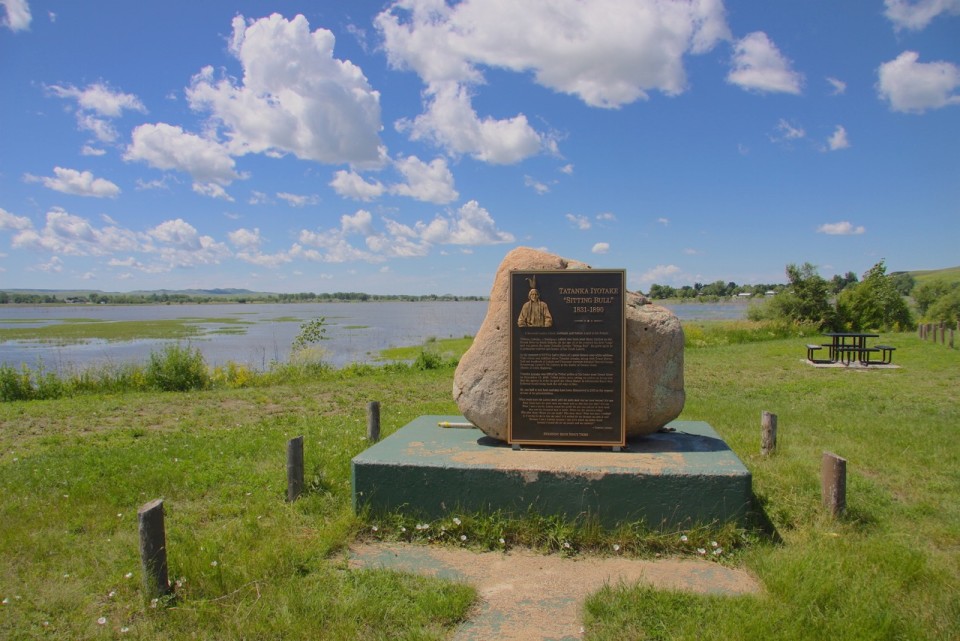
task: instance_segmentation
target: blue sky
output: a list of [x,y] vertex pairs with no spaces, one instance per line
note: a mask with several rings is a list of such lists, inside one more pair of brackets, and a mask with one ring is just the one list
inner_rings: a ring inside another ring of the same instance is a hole
[[960,0],[728,0],[497,0],[305,1],[165,2],[0,0],[0,288],[132,290],[231,287],[280,292],[362,291],[379,293],[487,295],[502,256],[518,245],[540,248],[604,268],[624,268],[631,289],[721,280],[747,284],[785,281],[784,265],[811,261],[825,277],[849,271],[861,274],[882,258],[891,272],[960,265]]

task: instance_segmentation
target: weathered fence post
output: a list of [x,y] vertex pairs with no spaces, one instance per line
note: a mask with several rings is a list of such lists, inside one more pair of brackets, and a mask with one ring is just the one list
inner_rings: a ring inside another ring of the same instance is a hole
[[143,585],[146,598],[151,599],[158,598],[168,593],[170,589],[168,576],[163,503],[163,499],[155,499],[141,506],[138,511],[138,523],[140,543],[140,551],[143,574]]
[[304,485],[304,458],[303,437],[302,435],[289,440],[287,444],[287,480],[288,484],[287,495],[287,502],[294,502],[302,493]]
[[761,454],[766,456],[772,454],[776,449],[777,425],[777,415],[771,413],[763,410],[761,420]]
[[846,460],[830,452],[824,452],[821,465],[822,501],[832,516],[838,517],[844,513],[846,506]]
[[376,401],[368,402],[367,409],[367,439],[374,444],[380,440],[380,404]]

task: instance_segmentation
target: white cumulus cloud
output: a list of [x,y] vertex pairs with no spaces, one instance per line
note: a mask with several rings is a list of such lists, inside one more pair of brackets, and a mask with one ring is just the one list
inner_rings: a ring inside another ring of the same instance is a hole
[[652,283],[659,282],[668,281],[678,275],[682,272],[681,268],[672,264],[667,265],[658,265],[641,274],[638,279],[642,284],[648,285]]
[[0,24],[15,32],[29,29],[32,17],[28,3],[24,0],[0,0],[0,6],[4,6],[5,15]]
[[507,119],[481,118],[473,108],[468,89],[464,86],[450,82],[434,84],[427,92],[429,96],[427,110],[412,121],[402,120],[397,123],[397,128],[402,132],[409,132],[411,139],[431,141],[454,155],[466,154],[485,162],[493,164],[513,164],[553,146],[549,139],[532,128],[523,114]]
[[878,70],[879,79],[877,87],[880,98],[887,101],[894,111],[910,113],[921,113],[929,109],[935,109],[960,104],[960,96],[957,92],[960,87],[960,67],[952,63],[944,61],[920,63],[918,53],[911,51],[904,51],[894,60],[881,64]]
[[44,226],[40,229],[35,229],[31,226],[21,228],[11,241],[13,247],[46,251],[54,254],[76,256],[101,256],[117,251],[130,251],[140,246],[138,235],[128,230],[120,228],[112,224],[98,228],[82,217],[71,214],[58,206],[47,212]]
[[850,146],[846,130],[843,126],[837,125],[835,130],[828,140],[829,150],[834,151],[849,148]]
[[105,83],[101,81],[80,89],[71,85],[48,85],[47,90],[55,96],[76,101],[77,106],[76,117],[79,129],[93,133],[100,142],[112,143],[119,137],[110,119],[121,117],[124,111],[146,112],[146,108],[137,96],[112,89]]
[[954,15],[960,15],[960,0],[885,0],[885,14],[894,24],[897,29],[922,30],[935,18],[941,14],[946,13]]
[[816,229],[818,233],[830,235],[860,235],[866,232],[865,226],[856,226],[847,221],[833,223],[828,223],[821,225]]
[[251,250],[255,250],[259,248],[262,241],[259,228],[249,229],[241,228],[228,233],[228,238],[233,245],[240,249]]
[[106,197],[113,198],[120,194],[120,188],[114,183],[106,179],[94,177],[91,172],[59,167],[54,167],[54,177],[39,177],[28,175],[24,178],[29,182],[40,182],[47,188],[64,193],[75,195],[101,198]]
[[19,231],[32,228],[32,224],[29,218],[17,216],[1,208],[0,209],[0,230],[8,230]]
[[314,205],[320,202],[318,195],[302,195],[285,192],[279,192],[275,195],[282,200],[286,201],[291,207],[304,207],[310,205]]
[[734,44],[733,68],[727,76],[727,81],[746,90],[761,92],[800,94],[803,80],[802,75],[791,69],[791,63],[779,50],[764,32],[757,31],[749,34]]
[[592,225],[588,217],[582,215],[570,214],[569,213],[564,216],[570,224],[575,228],[582,231],[589,230]]
[[594,244],[591,251],[595,254],[606,254],[609,250],[610,246],[609,243],[603,242],[599,242]]
[[391,64],[416,71],[426,84],[451,82],[475,85],[483,82],[482,67],[497,67],[520,73],[532,72],[536,83],[554,90],[576,96],[590,106],[618,107],[647,97],[647,92],[654,90],[673,95],[683,91],[687,82],[682,58],[689,53],[703,53],[730,36],[721,0],[697,0],[689,2],[662,2],[655,0],[554,0],[550,2],[517,2],[513,0],[466,0],[451,6],[436,0],[406,0],[392,4],[376,18]]
[[385,187],[381,182],[377,181],[368,182],[364,178],[354,171],[338,170],[334,175],[333,179],[329,184],[337,194],[345,198],[351,198],[355,200],[368,201],[378,198],[385,192]]
[[421,201],[439,204],[447,204],[457,199],[459,194],[454,187],[454,179],[445,159],[437,158],[429,163],[424,162],[414,156],[398,159],[394,164],[396,168],[403,176],[406,182],[394,185],[390,189],[391,193],[410,197]]
[[124,159],[130,161],[143,161],[155,168],[166,170],[177,170],[190,173],[197,182],[211,182],[224,185],[242,177],[235,170],[235,162],[224,147],[215,141],[184,131],[181,127],[162,123],[140,125],[132,132],[132,141],[125,152]]
[[476,245],[487,245],[514,242],[513,234],[498,229],[494,220],[487,210],[474,200],[470,200],[449,216],[438,216],[430,224],[417,223],[417,228],[424,240],[433,244]]
[[478,115],[472,106],[472,90],[485,84],[484,68],[497,68],[531,75],[536,84],[577,97],[592,107],[615,108],[649,97],[651,90],[674,96],[685,90],[687,82],[683,56],[707,52],[718,42],[729,37],[722,1],[661,2],[657,0],[554,0],[550,2],[517,2],[513,0],[466,0],[452,5],[436,0],[405,0],[393,3],[375,18],[391,65],[417,72],[426,87],[425,112],[412,120],[399,123],[415,139],[431,140],[454,154],[468,154],[487,163],[512,164],[541,151],[556,151],[556,142],[551,136],[535,131],[524,114],[501,119]]
[[191,108],[200,111],[209,111],[214,121],[222,127],[232,155],[249,153],[292,154],[301,159],[330,163],[380,163],[382,159],[379,131],[381,127],[379,93],[373,89],[360,68],[351,62],[334,57],[335,36],[331,31],[320,28],[311,32],[307,19],[299,14],[289,21],[277,13],[265,18],[248,21],[241,16],[234,17],[230,50],[242,64],[244,77],[238,82],[229,77],[216,78],[212,67],[205,67],[193,78],[187,94]]

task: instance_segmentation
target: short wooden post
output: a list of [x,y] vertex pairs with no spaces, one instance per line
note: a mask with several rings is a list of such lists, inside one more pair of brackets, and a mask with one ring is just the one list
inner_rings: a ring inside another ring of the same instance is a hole
[[138,511],[138,521],[140,544],[140,551],[143,574],[143,588],[147,599],[159,598],[170,591],[168,575],[163,503],[163,499],[155,499],[141,506]]
[[822,502],[833,517],[839,517],[844,513],[846,506],[846,460],[830,452],[824,452],[821,465]]
[[304,485],[304,460],[303,437],[302,435],[289,440],[287,444],[287,480],[288,484],[287,495],[287,501],[290,502],[297,500],[302,493]]
[[949,346],[952,350],[954,347],[954,329],[950,327],[950,333]]
[[376,401],[368,402],[367,409],[367,439],[374,444],[380,440],[380,404]]
[[946,326],[945,322],[941,321],[940,325],[941,343],[941,344],[945,345],[946,343]]
[[777,415],[771,413],[763,410],[761,420],[761,454],[766,456],[772,454],[776,449],[777,423]]

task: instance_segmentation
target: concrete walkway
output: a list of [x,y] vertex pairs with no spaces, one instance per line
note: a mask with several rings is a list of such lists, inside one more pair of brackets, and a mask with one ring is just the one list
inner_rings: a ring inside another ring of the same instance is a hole
[[464,549],[397,543],[377,543],[353,546],[350,551],[350,568],[379,568],[409,572],[467,582],[478,590],[480,601],[472,617],[456,631],[454,641],[575,640],[582,638],[582,608],[585,598],[607,584],[644,582],[657,588],[733,596],[760,593],[760,586],[756,579],[744,570],[726,567],[706,560],[641,560],[612,557],[565,558],[558,555],[542,555],[523,550],[479,553]]

